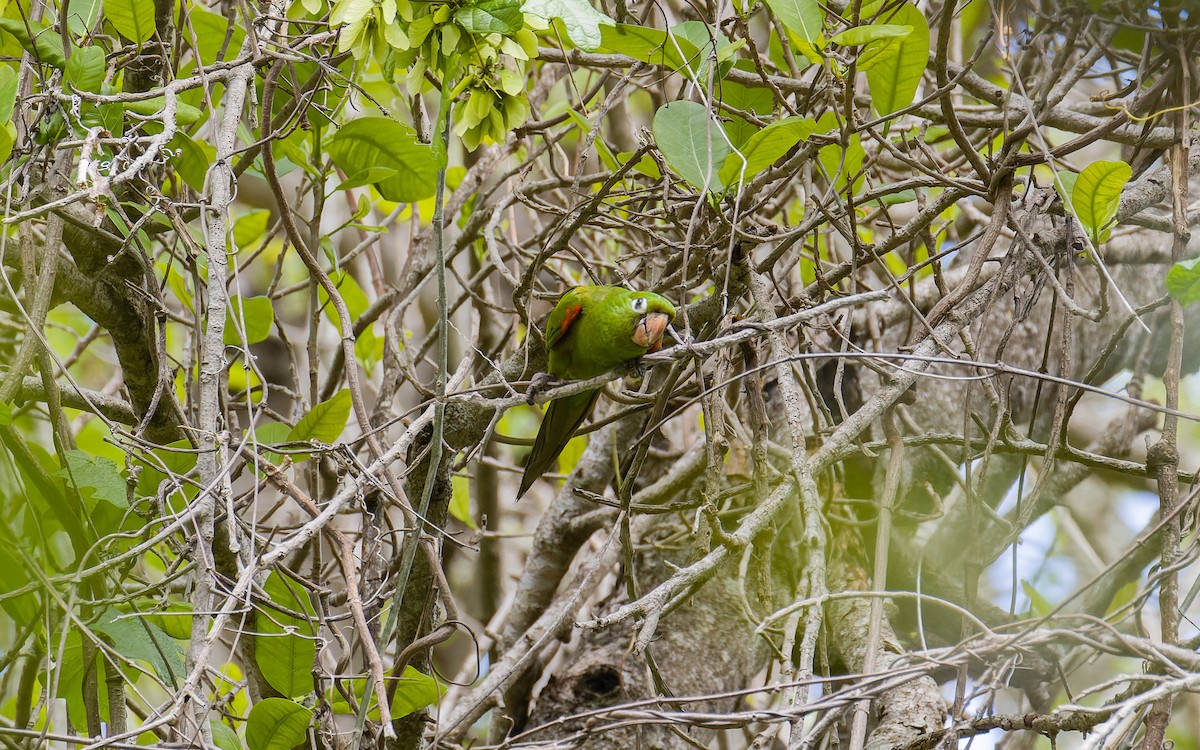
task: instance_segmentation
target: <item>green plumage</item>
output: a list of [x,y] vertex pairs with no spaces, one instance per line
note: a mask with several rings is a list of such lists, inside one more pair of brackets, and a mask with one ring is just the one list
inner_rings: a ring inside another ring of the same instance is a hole
[[[675,308],[666,298],[651,292],[635,292],[613,286],[581,286],[572,289],[563,295],[548,318],[545,329],[549,375],[568,380],[578,380],[596,377],[657,347],[666,324],[675,317]],[[599,389],[555,400],[549,404],[527,463],[518,495],[518,500],[540,476],[550,468],[574,433],[588,416],[599,394]]]

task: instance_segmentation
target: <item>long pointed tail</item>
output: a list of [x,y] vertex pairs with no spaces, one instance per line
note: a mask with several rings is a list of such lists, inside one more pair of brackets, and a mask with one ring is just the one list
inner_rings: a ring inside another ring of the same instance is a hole
[[550,403],[547,409],[528,459],[517,497],[518,501],[539,477],[543,475],[557,459],[575,431],[584,421],[590,413],[599,393],[599,389],[555,400]]

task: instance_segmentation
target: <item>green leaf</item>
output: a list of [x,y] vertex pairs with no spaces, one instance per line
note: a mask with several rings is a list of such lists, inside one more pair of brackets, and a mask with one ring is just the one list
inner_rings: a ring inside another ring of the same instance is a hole
[[1054,606],[1043,596],[1042,596],[1030,582],[1022,579],[1021,584],[1022,590],[1030,600],[1031,610],[1032,614],[1036,616],[1044,616],[1048,615],[1054,610]]
[[819,0],[766,0],[766,3],[787,29],[801,39],[811,43],[816,41],[821,35],[823,30],[824,16]]
[[575,45],[586,51],[594,51],[600,47],[602,41],[601,26],[615,26],[615,21],[603,13],[599,12],[586,0],[526,0],[523,7],[523,12],[549,20],[556,18],[560,19],[565,27],[569,38]]
[[238,248],[246,248],[265,234],[269,225],[271,212],[267,209],[258,209],[250,212],[238,218],[234,223],[233,238]]
[[[724,104],[767,120],[773,112],[774,98],[772,91],[765,87],[750,87],[727,80],[722,80],[717,83],[717,96]],[[741,148],[755,133],[759,132],[760,127],[736,115],[728,115],[728,119],[724,123],[724,128],[734,147]],[[734,67],[747,69],[740,63]],[[752,64],[747,68],[753,70]]]
[[722,184],[732,185],[740,180],[747,181],[771,165],[801,141],[807,140],[817,125],[811,118],[790,116],[771,124],[751,136],[740,150],[730,153],[720,171],[719,177]]
[[182,439],[153,450],[154,459],[134,458],[135,462],[143,467],[138,479],[137,494],[144,497],[154,497],[161,482],[167,478],[163,469],[181,477],[189,473],[196,466],[197,456],[188,439]]
[[0,402],[0,426],[7,426],[12,424],[12,414],[11,405],[5,402]]
[[0,165],[8,160],[12,153],[14,142],[14,137],[11,123],[0,124]]
[[289,433],[287,441],[317,441],[331,445],[340,437],[346,426],[352,407],[351,395],[348,389],[342,389],[328,400],[318,404],[296,424]]
[[623,54],[649,64],[665,66],[677,71],[687,68],[690,62],[698,65],[703,59],[698,47],[684,36],[648,27],[619,24],[601,27],[602,43],[599,51]]
[[[245,32],[240,24],[220,14],[206,10],[198,4],[189,4],[188,21],[195,36],[196,52],[205,67],[217,62],[223,46],[225,51],[222,57],[227,59],[237,54],[245,38]],[[184,38],[189,44],[194,42],[191,34],[184,34]],[[229,43],[225,42],[227,34],[230,34]]]
[[69,450],[65,456],[69,474],[66,468],[62,469],[59,474],[63,479],[73,479],[81,494],[85,500],[103,501],[115,507],[124,509],[128,507],[125,481],[117,464],[109,459],[93,456],[78,450]]
[[[12,35],[22,47],[39,61],[59,69],[65,68],[66,59],[63,51],[62,38],[57,30],[39,22],[29,21],[28,29],[24,20],[0,16],[0,29]],[[34,37],[30,38],[30,29]]]
[[76,91],[99,92],[106,72],[106,60],[104,52],[101,48],[94,46],[75,49],[71,57],[67,62],[65,76],[67,81]]
[[672,169],[694,187],[720,193],[722,185],[718,172],[728,155],[730,148],[720,124],[714,121],[707,109],[698,103],[687,101],[675,101],[665,105],[656,112],[653,121],[653,134],[659,149]]
[[193,609],[191,603],[180,601],[172,601],[166,607],[145,615],[146,620],[152,623],[173,639],[178,640],[188,640],[191,636]]
[[1071,196],[1078,177],[1078,173],[1061,171],[1056,174],[1056,179],[1054,187],[1065,204],[1073,212]]
[[436,680],[432,677],[422,673],[410,666],[406,666],[402,675],[390,708],[392,719],[401,718],[436,703],[440,696],[440,688]]
[[[351,274],[344,269],[329,273],[329,276],[339,295],[345,304],[350,318],[357,319],[368,309],[370,302],[362,288]],[[329,303],[329,297],[323,286],[318,286],[318,299],[326,317],[341,334],[341,321],[333,305]]]
[[[134,113],[148,117],[154,117],[159,115],[163,112],[165,105],[165,98],[160,96],[138,101],[123,102],[121,106]],[[196,107],[177,100],[176,105],[176,122],[183,125],[190,125],[200,121],[206,117],[205,113]]]
[[364,186],[380,183],[396,174],[397,170],[388,167],[372,166],[365,170],[352,175],[348,175],[347,179],[339,183],[333,190],[342,191]]
[[315,629],[309,620],[291,615],[290,611],[307,613],[310,617],[314,614],[312,607],[298,585],[291,583],[277,572],[272,572],[263,586],[272,603],[289,612],[265,608],[257,614],[256,661],[265,679],[278,692],[287,697],[300,697],[313,691],[312,671],[316,657]]
[[113,25],[120,34],[136,43],[143,43],[150,40],[156,32],[154,0],[105,0],[104,5],[105,16]]
[[0,124],[5,124],[11,121],[18,84],[18,76],[16,71],[12,66],[5,64],[0,66]]
[[698,58],[691,58],[691,63],[689,77],[699,81],[707,81],[709,77],[708,72],[708,64],[714,52],[720,73],[715,78],[720,79],[731,65],[726,62],[745,44],[744,39],[733,43],[716,28],[699,21],[686,21],[671,28],[671,32],[677,39],[687,39],[699,52]]
[[455,14],[454,19],[460,26],[471,34],[480,35],[495,33],[511,35],[522,29],[524,25],[521,0],[482,0],[482,1],[459,9]]
[[210,720],[210,726],[214,744],[221,750],[242,750],[242,744],[235,731],[227,725],[217,720]]
[[184,652],[177,642],[155,625],[136,613],[126,617],[115,608],[110,608],[93,627],[95,631],[108,637],[115,649],[123,656],[148,662],[161,679],[168,685],[175,685],[184,678]]
[[268,338],[274,324],[274,311],[271,299],[264,296],[245,298],[236,295],[230,299],[226,312],[226,324],[224,332],[224,344],[231,346],[239,346],[243,344],[242,327],[244,321],[245,344],[256,344]]
[[289,750],[298,745],[305,744],[308,728],[312,720],[312,711],[290,700],[282,698],[266,698],[255,705],[248,716],[245,733],[247,745],[252,750]]
[[[879,115],[886,115],[909,106],[913,100],[925,70],[930,48],[930,33],[924,14],[913,5],[905,3],[886,19],[895,24],[911,27],[911,32],[897,41],[888,39],[874,42],[872,46],[879,47],[887,45],[886,52],[882,52],[866,72],[873,107]],[[870,45],[863,53],[864,58],[871,49]]]
[[1173,265],[1166,276],[1166,286],[1167,292],[1185,306],[1200,302],[1200,258],[1182,261]]
[[470,482],[467,477],[455,474],[451,477],[452,495],[449,507],[449,511],[452,517],[471,528],[475,530],[476,526],[471,516],[470,507]]
[[1110,161],[1099,161],[1091,164],[1079,174],[1072,191],[1072,205],[1076,215],[1096,245],[1107,239],[1106,227],[1115,219],[1122,191],[1132,174],[1130,166],[1124,162]]
[[862,146],[859,134],[855,133],[850,138],[848,147],[844,149],[838,144],[832,144],[822,147],[817,154],[827,174],[834,182],[836,188],[839,192],[845,189],[851,176],[855,178],[851,190],[857,190],[864,176],[860,175],[865,158],[865,151]]
[[882,206],[898,205],[914,201],[917,199],[916,191],[912,189],[907,189],[899,191],[885,194],[876,200]]
[[[392,719],[398,719],[436,703],[441,696],[441,687],[435,679],[420,672],[411,666],[407,666],[401,676],[390,709]],[[355,678],[348,681],[350,686],[349,691],[357,695],[362,695],[366,692],[370,693],[370,705],[368,717],[375,721],[379,719],[378,705],[375,701],[374,691],[369,689],[367,681],[362,678]],[[340,692],[332,689],[325,693],[335,714],[355,714]]]
[[387,117],[366,117],[353,120],[340,128],[329,144],[328,151],[335,164],[348,174],[355,175],[375,166],[381,166],[395,170],[396,174],[374,184],[384,198],[391,201],[411,203],[432,197],[435,191],[437,170],[431,147],[418,143],[411,129]]
[[86,36],[93,30],[100,16],[101,0],[71,0],[67,17],[69,30],[77,36]]
[[185,133],[177,132],[170,145],[171,161],[177,173],[189,187],[198,192],[203,192],[208,170],[215,156],[215,149],[205,143],[199,143],[195,141]]
[[913,26],[889,24],[871,24],[871,25],[852,27],[829,38],[829,43],[844,46],[858,46],[882,39],[907,37],[913,30]]

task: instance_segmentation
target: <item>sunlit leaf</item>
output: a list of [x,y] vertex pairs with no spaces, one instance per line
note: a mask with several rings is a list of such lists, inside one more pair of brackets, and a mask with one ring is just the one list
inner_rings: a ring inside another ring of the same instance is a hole
[[349,175],[357,175],[377,166],[396,170],[394,174],[373,184],[385,199],[398,202],[414,202],[433,196],[435,191],[437,170],[431,148],[417,141],[414,133],[403,125],[387,117],[366,117],[353,120],[340,128],[329,144],[328,150],[336,165]]
[[852,27],[829,38],[829,43],[844,46],[859,46],[878,40],[892,38],[900,38],[908,36],[914,29],[910,26],[891,24],[871,24],[871,25]]
[[328,444],[336,442],[340,437],[346,426],[352,407],[351,395],[348,389],[341,389],[328,400],[318,404],[293,427],[288,436],[288,441],[316,441]]
[[224,344],[232,346],[243,345],[243,334],[245,344],[256,344],[268,338],[274,325],[274,310],[272,300],[267,297],[255,297],[245,298],[235,296],[230,298],[226,313],[226,323],[224,333]]
[[1076,216],[1097,245],[1107,237],[1106,226],[1115,219],[1122,191],[1132,174],[1131,167],[1124,162],[1112,161],[1099,161],[1091,164],[1080,173],[1072,190],[1072,205]]
[[109,459],[90,455],[78,450],[69,450],[65,456],[69,474],[64,468],[59,475],[65,479],[69,477],[75,482],[85,500],[103,501],[117,508],[128,508],[126,480],[121,476],[119,466]]
[[821,36],[824,20],[824,13],[818,0],[766,0],[766,3],[787,29],[801,38],[809,42],[814,42]]
[[66,65],[65,76],[67,81],[75,91],[99,92],[106,72],[106,61],[104,52],[101,48],[94,46],[75,49]]
[[312,711],[290,700],[282,698],[266,698],[255,704],[247,719],[245,735],[250,750],[288,750],[305,742],[308,728],[312,720]]
[[791,116],[770,124],[750,137],[739,151],[730,153],[720,171],[719,177],[722,184],[731,185],[740,180],[747,181],[771,165],[801,141],[807,140],[814,131],[816,124],[811,118]]
[[150,40],[156,32],[154,0],[105,0],[104,5],[105,18],[110,21],[120,34],[136,43],[143,43]]
[[615,21],[606,15],[598,11],[586,0],[526,0],[523,7],[524,12],[549,20],[556,18],[561,20],[571,41],[577,46],[587,51],[594,51],[601,45],[601,26],[615,26]]
[[1166,286],[1167,292],[1185,306],[1200,302],[1200,257],[1175,263],[1168,272],[1166,279]]
[[116,609],[108,609],[93,627],[95,631],[108,637],[118,652],[126,657],[138,659],[148,662],[161,679],[168,685],[177,685],[184,677],[184,652],[177,642],[155,625],[136,613],[127,615]]
[[665,105],[656,112],[653,121],[653,132],[656,144],[673,170],[694,187],[719,193],[723,185],[717,174],[731,150],[720,125],[703,105],[688,101],[675,101]]
[[926,67],[930,46],[930,33],[924,14],[913,5],[904,2],[895,13],[886,14],[889,24],[911,27],[911,32],[896,41],[892,40],[875,41],[863,51],[863,56],[867,55],[872,45],[887,47],[866,71],[872,104],[878,114],[886,115],[909,106],[913,101]]
[[521,0],[483,0],[458,9],[453,19],[470,34],[483,35],[494,33],[512,36],[524,26]]
[[272,603],[283,609],[263,608],[257,615],[256,661],[265,679],[276,691],[287,697],[298,697],[311,693],[314,687],[312,672],[316,656],[315,629],[310,621],[291,614],[291,612],[306,613],[309,617],[313,617],[313,610],[301,588],[276,572],[272,572],[263,586]]

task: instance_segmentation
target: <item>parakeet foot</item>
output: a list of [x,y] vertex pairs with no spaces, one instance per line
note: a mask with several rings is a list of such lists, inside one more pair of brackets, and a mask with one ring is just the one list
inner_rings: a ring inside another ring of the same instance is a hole
[[561,380],[545,372],[539,372],[533,376],[527,389],[526,396],[526,400],[528,404],[533,405],[538,395],[544,391],[550,386],[559,384]]

